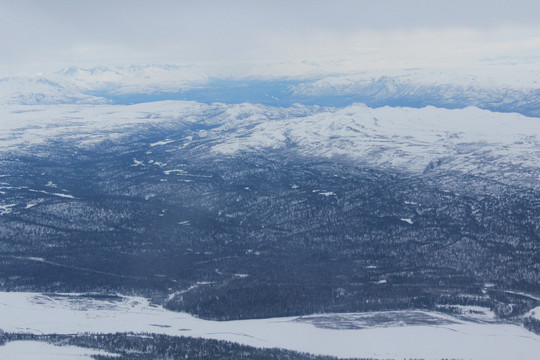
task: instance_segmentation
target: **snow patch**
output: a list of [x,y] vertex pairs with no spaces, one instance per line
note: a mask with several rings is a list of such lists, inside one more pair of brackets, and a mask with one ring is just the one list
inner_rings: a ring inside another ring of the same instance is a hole
[[327,191],[329,192],[319,192],[320,195],[328,197],[330,196],[334,196],[337,195],[333,192]]
[[49,187],[57,188],[57,184],[53,183],[52,181],[48,181],[46,185],[44,186]]
[[0,205],[0,216],[9,214],[12,212],[12,208],[16,206],[18,204],[6,204],[4,205]]
[[150,144],[150,147],[160,146],[169,144],[175,141],[175,140],[166,139],[164,140],[153,143]]
[[58,193],[53,193],[41,190],[29,189],[28,190],[28,191],[33,192],[46,194],[48,195],[62,197],[62,198],[77,199],[73,196],[68,194]]
[[165,170],[164,173],[165,175],[169,175],[173,173],[182,175],[186,175],[188,173],[185,170],[181,169],[173,169],[171,170]]
[[328,197],[330,196],[334,196],[336,195],[335,193],[331,191],[317,190],[312,190],[313,193],[318,193],[320,195]]
[[26,257],[27,260],[35,261],[40,262],[45,262],[45,259],[40,257]]

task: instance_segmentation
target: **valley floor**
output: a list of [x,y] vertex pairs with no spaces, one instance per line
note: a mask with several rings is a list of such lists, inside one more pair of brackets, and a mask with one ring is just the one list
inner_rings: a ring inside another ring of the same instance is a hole
[[[383,358],[418,358],[431,359],[454,358],[495,359],[536,359],[540,353],[540,337],[518,325],[498,322],[488,309],[475,307],[461,307],[461,315],[450,315],[439,312],[417,311],[403,311],[343,314],[325,314],[297,317],[228,321],[211,321],[199,319],[188,314],[173,312],[149,303],[146,299],[137,297],[78,294],[51,294],[12,292],[0,292],[0,329],[6,332],[40,334],[109,333],[124,332],[149,333],[233,341],[240,344],[263,348],[280,348],[316,354],[344,357]],[[18,347],[12,343],[0,348],[0,356],[6,352]]]
[[0,358],[8,360],[14,359],[21,360],[55,360],[59,359],[68,360],[92,360],[91,355],[112,355],[105,352],[72,346],[56,346],[42,342],[22,341],[12,341],[3,346],[0,346]]

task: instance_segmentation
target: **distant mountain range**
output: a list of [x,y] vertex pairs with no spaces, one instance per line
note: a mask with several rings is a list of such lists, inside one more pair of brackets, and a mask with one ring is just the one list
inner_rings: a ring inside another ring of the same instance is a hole
[[248,72],[245,76],[220,76],[195,65],[132,65],[124,66],[70,67],[57,72],[37,75],[13,75],[0,77],[0,102],[14,104],[106,103],[129,104],[153,101],[182,100],[205,102],[241,103],[246,102],[280,106],[289,106],[293,104],[318,105],[344,107],[358,102],[373,107],[387,106],[424,107],[429,105],[451,109],[472,106],[499,112],[516,112],[529,116],[540,116],[540,72],[530,65],[526,68],[488,65],[461,72],[455,69],[409,69],[398,71],[374,71],[351,74],[257,77]]

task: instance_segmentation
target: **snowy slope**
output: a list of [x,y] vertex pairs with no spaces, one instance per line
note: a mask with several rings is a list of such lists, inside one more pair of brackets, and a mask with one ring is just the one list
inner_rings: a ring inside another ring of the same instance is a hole
[[138,133],[143,133],[146,128],[155,127],[180,129],[186,124],[198,124],[216,128],[208,134],[215,136],[224,131],[229,131],[275,119],[304,116],[320,111],[318,107],[297,106],[289,108],[275,108],[248,104],[232,105],[219,104],[209,105],[193,102],[167,101],[128,105],[83,105],[25,106],[17,105],[5,106],[0,109],[0,151],[15,151],[25,149],[35,145],[46,144],[52,141],[69,141],[74,146],[90,146],[105,140],[117,140]]
[[148,94],[164,92],[176,92],[198,86],[207,82],[207,75],[195,66],[155,65],[140,66],[132,65],[111,67],[102,66],[92,67],[72,67],[53,73],[6,75],[0,77],[0,104],[52,104],[81,103],[90,104],[107,102],[101,95],[111,96],[124,94],[141,93]]
[[323,77],[314,81],[307,81],[292,87],[292,95],[300,98],[329,99],[350,98],[359,102],[364,102],[373,106],[396,105],[419,107],[430,105],[448,108],[463,108],[469,106],[475,106],[494,111],[517,112],[530,116],[540,116],[540,72],[537,67],[486,65],[481,67],[459,71],[455,69],[415,69],[396,71],[374,72]]
[[213,147],[214,151],[230,154],[240,151],[253,151],[268,148],[283,148],[292,144],[303,154],[328,157],[343,156],[374,166],[405,170],[419,173],[437,170],[448,170],[477,175],[500,177],[538,184],[540,177],[540,120],[516,114],[502,114],[471,108],[460,110],[449,110],[430,107],[419,109],[386,107],[374,109],[361,105],[355,105],[332,112],[325,112],[302,118],[287,119],[262,123],[250,129],[244,128],[226,134],[221,143]]
[[358,72],[351,72],[347,74],[321,76],[315,81],[306,81],[294,89],[298,92],[306,94],[310,93],[314,95],[328,94],[329,91],[351,93],[379,81],[386,82],[389,92],[395,91],[398,85],[419,85],[433,87],[438,85],[459,88],[469,91],[475,89],[494,90],[498,89],[531,90],[540,89],[540,79],[539,60],[535,60],[529,63],[507,63],[500,61],[488,61],[468,67],[442,67],[378,70]]
[[78,87],[68,83],[61,83],[42,76],[20,77],[11,76],[0,78],[0,104],[25,104],[29,105],[42,104],[47,104],[84,103],[88,104],[103,103],[104,99],[83,93]]
[[138,93],[171,92],[182,90],[205,83],[208,79],[208,75],[195,65],[132,65],[128,66],[113,66],[109,67],[105,66],[89,67],[70,67],[51,75],[60,81],[71,83],[83,90],[98,91],[105,91],[116,94]]
[[496,113],[475,108],[451,110],[428,107],[420,109],[383,107],[375,109],[359,104],[340,109],[299,106],[280,108],[248,104],[230,105],[167,101],[126,106],[116,105],[86,106],[7,106],[1,109],[0,138],[0,150],[19,150],[39,144],[45,144],[53,139],[69,141],[76,146],[90,146],[104,140],[116,140],[137,133],[143,133],[145,128],[182,129],[188,124],[205,127],[194,131],[193,126],[184,135],[195,137],[202,146],[212,150],[215,154],[232,155],[242,151],[254,152],[272,149],[289,149],[306,156],[339,157],[375,167],[409,172],[417,174],[449,171],[493,178],[501,181],[538,186],[540,181],[540,119],[514,114]]

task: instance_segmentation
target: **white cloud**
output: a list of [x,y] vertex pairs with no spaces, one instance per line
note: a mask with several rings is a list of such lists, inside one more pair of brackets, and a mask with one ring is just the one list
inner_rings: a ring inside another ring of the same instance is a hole
[[537,20],[540,7],[539,1],[431,1],[423,0],[401,1],[240,1],[116,1],[21,0],[17,1],[0,1],[0,64],[4,66],[36,64],[43,67],[62,64],[129,63],[204,63],[235,64],[241,62],[290,61],[310,60],[320,61],[341,59],[372,66],[374,61],[379,66],[417,66],[421,64],[442,62],[457,63],[488,57],[515,55],[540,56],[540,25]]

